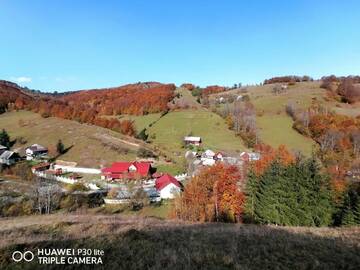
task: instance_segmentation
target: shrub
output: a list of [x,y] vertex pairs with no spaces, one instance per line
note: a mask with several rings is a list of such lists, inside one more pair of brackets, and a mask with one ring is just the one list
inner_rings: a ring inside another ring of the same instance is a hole
[[152,151],[145,148],[140,148],[137,153],[138,156],[142,158],[155,158],[157,157],[156,154],[155,155]]

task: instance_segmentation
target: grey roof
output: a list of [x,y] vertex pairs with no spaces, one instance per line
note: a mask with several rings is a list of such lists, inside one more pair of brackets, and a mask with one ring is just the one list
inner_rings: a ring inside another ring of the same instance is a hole
[[45,147],[41,145],[37,144],[34,144],[32,145],[26,149],[31,149],[33,151],[47,151],[49,150]]
[[0,155],[0,159],[2,159],[7,160],[11,158],[11,156],[16,152],[10,151],[5,151]]
[[6,149],[8,148],[2,145],[0,145],[0,150]]

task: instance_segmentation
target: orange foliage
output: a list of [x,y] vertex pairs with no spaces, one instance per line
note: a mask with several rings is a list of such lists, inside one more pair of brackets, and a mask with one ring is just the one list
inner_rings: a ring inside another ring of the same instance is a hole
[[204,96],[202,97],[207,96],[211,94],[223,92],[226,90],[226,87],[215,85],[211,86],[207,86],[207,87],[203,89],[202,94]]
[[175,216],[186,220],[207,222],[212,221],[226,221],[237,222],[241,221],[241,215],[243,211],[244,195],[240,188],[243,179],[237,167],[233,166],[227,166],[221,163],[219,163],[211,167],[205,168],[187,184],[185,189],[181,196],[175,200],[174,210]]
[[40,114],[44,117],[53,116],[66,119],[75,120],[81,123],[85,123],[92,124],[111,129],[124,134],[132,136],[136,133],[133,122],[128,120],[120,121],[116,119],[101,119],[102,115],[134,114],[139,115],[158,112],[163,112],[168,110],[167,104],[174,96],[175,85],[171,84],[162,84],[153,82],[149,83],[141,83],[108,89],[80,91],[59,95],[42,95],[38,97],[27,95],[22,92],[20,87],[12,84],[8,85],[0,82],[0,113],[2,107],[5,111],[10,104],[13,109],[23,109],[32,111]]
[[277,159],[280,162],[285,165],[288,165],[294,162],[295,162],[295,156],[291,153],[289,151],[284,145],[279,145],[278,149],[274,149],[270,146],[265,144],[259,144],[255,146],[255,151],[260,152],[261,156],[260,160],[254,162],[253,166],[254,170],[257,175],[261,175],[268,167],[273,161]]
[[194,85],[190,83],[185,83],[181,85],[181,87],[186,89],[190,91],[194,90],[196,88],[195,85]]

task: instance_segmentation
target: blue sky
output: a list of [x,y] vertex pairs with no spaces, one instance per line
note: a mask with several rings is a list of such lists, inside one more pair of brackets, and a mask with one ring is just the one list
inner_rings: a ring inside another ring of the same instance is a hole
[[301,0],[285,1],[277,0],[251,1],[159,0],[98,1],[64,0],[0,0],[0,79],[14,80],[31,88],[49,91],[61,91],[112,86],[141,81],[156,81],[177,83],[190,82],[203,86],[214,84],[229,85],[240,82],[244,84],[258,83],[271,76],[294,74],[307,74],[316,78],[327,74],[347,75],[360,73],[360,1],[352,0],[343,1]]

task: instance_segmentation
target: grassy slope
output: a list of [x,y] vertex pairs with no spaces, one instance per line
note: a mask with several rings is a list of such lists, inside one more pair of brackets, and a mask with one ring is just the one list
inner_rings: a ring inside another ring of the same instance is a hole
[[293,122],[291,118],[285,115],[265,115],[261,117],[257,117],[257,124],[260,129],[260,136],[262,140],[276,148],[278,146],[281,144],[287,145],[288,149],[296,151],[300,151],[307,156],[311,155],[313,146],[314,144],[312,140],[303,136],[294,130],[292,127]]
[[[55,118],[42,118],[37,114],[24,111],[7,113],[0,115],[0,127],[5,128],[13,139],[20,136],[24,137],[28,142],[24,145],[17,144],[12,148],[23,148],[30,144],[37,143],[41,144],[45,146],[54,148],[59,138],[63,141],[66,147],[74,145],[66,154],[59,158],[63,160],[76,161],[79,165],[99,167],[101,165],[105,165],[117,160],[133,160],[136,156],[137,147],[132,146],[116,141],[116,145],[121,147],[129,153],[121,153],[109,147],[102,144],[104,141],[101,136],[106,136],[111,139],[125,138],[118,133],[98,127],[82,124],[72,121]],[[24,127],[19,124],[20,119],[26,124]]]
[[182,152],[184,151],[181,147],[184,135],[185,136],[191,132],[195,136],[201,136],[203,140],[203,146],[206,148],[210,148],[216,150],[222,150],[232,152],[238,150],[242,150],[245,148],[240,138],[235,136],[233,132],[227,129],[226,125],[223,119],[216,114],[202,108],[197,110],[186,110],[170,112],[153,125],[149,130],[150,135],[155,134],[156,138],[153,140],[155,144],[159,145],[164,148],[174,151]]
[[[290,149],[300,151],[306,155],[310,155],[314,142],[310,139],[304,137],[291,128],[293,121],[286,115],[285,110],[286,105],[290,102],[294,103],[299,108],[305,108],[309,107],[313,98],[325,103],[325,90],[320,88],[320,82],[308,82],[306,83],[298,83],[294,86],[290,86],[285,93],[274,95],[272,92],[274,85],[251,86],[247,88],[250,99],[256,109],[257,115],[257,124],[260,131],[260,136],[263,141],[271,146],[276,147],[280,144],[284,144]],[[239,90],[232,90],[226,93],[241,94]],[[333,109],[335,105],[331,103],[326,103]],[[216,94],[217,97],[225,94]]]
[[152,123],[156,121],[160,118],[161,114],[162,113],[153,113],[155,114],[150,114],[142,116],[126,115],[122,115],[117,118],[124,121],[126,119],[134,121],[137,132],[139,132],[143,129],[146,128]]
[[316,269],[356,269],[360,263],[360,228],[296,228],[232,224],[207,224],[187,223],[179,221],[166,221],[158,219],[119,215],[96,215],[84,214],[78,215],[59,214],[55,215],[33,216],[8,219],[0,219],[0,269],[55,269],[49,265],[41,267],[35,262],[14,264],[11,259],[12,252],[16,250],[35,250],[39,248],[90,248],[103,249],[105,254],[103,257],[104,269]]

